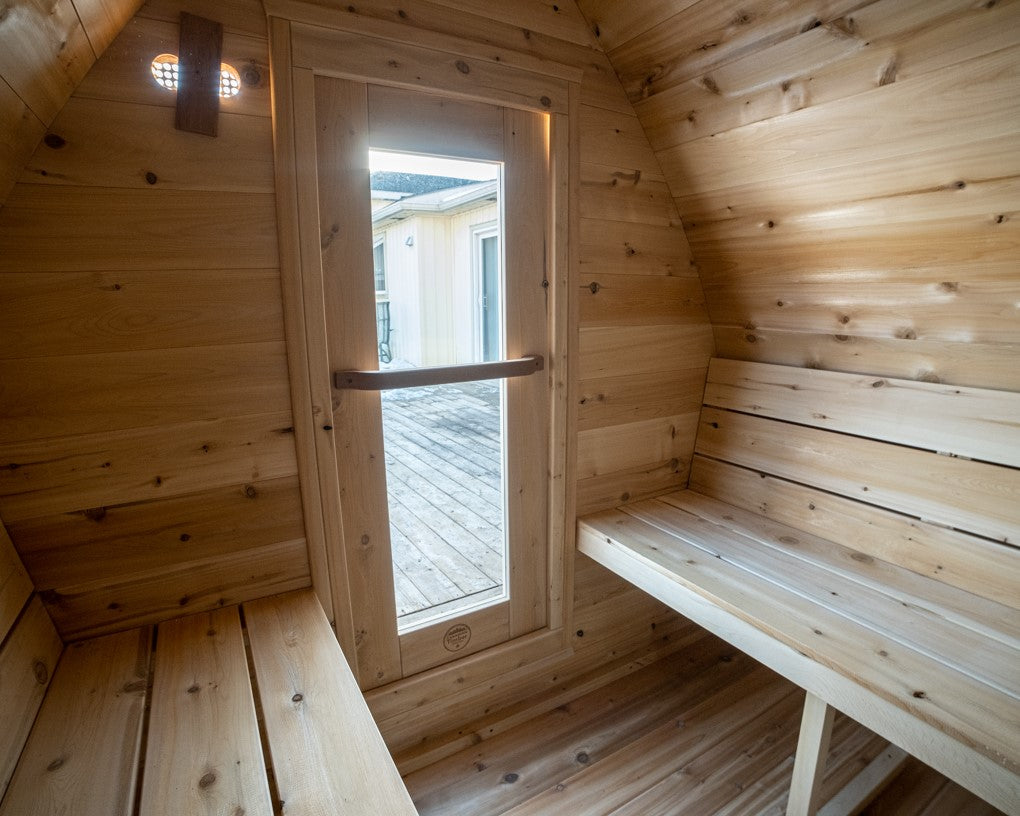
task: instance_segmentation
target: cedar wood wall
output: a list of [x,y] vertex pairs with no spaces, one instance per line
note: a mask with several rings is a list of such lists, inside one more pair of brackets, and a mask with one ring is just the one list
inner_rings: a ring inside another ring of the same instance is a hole
[[700,271],[719,356],[800,366],[1013,390],[1020,389],[1020,182],[1020,4],[1014,0],[751,0],[716,2],[685,0],[579,0],[631,99],[664,171]]
[[[1020,164],[1017,0],[979,3],[957,0],[806,0],[794,3],[581,0],[580,5],[623,82],[623,92],[569,4],[481,2],[485,17],[462,13],[468,1],[408,2],[409,24],[431,26],[584,65],[579,275],[578,508],[582,513],[685,483],[705,362],[713,347],[682,231],[673,228],[675,203],[691,240],[720,356],[1009,389],[1018,389],[1017,173]],[[79,61],[36,45],[71,78],[53,82],[33,107],[1,53],[3,121],[0,184],[19,179],[0,213],[0,297],[6,308],[0,331],[0,512],[63,634],[77,636],[308,583],[290,420],[276,251],[264,19],[258,2],[222,2],[226,59],[263,71],[262,85],[223,107],[220,138],[211,140],[172,131],[172,98],[150,84],[146,62],[160,50],[175,51],[179,10],[211,15],[206,3],[154,0],[132,19],[61,110],[61,103],[92,61],[78,36],[45,34],[78,46]],[[668,633],[677,621],[579,556],[576,563],[575,648],[574,673],[652,641],[650,622]],[[50,131],[66,142],[39,145],[22,173],[27,151],[59,109]],[[369,0],[359,10],[392,18],[395,4]]]
[[[6,316],[0,324],[0,513],[61,634],[72,639],[309,584],[286,367],[275,218],[266,26],[261,2],[237,0],[214,7],[196,0],[153,0],[141,8],[73,92],[48,129],[54,137],[39,143],[0,210],[0,295]],[[485,17],[465,14],[457,0],[406,4],[422,22],[463,36],[488,37],[585,67],[582,100],[579,301],[578,499],[582,513],[679,485],[686,480],[711,337],[697,277],[662,174],[621,87],[574,6],[489,3]],[[532,693],[632,653],[646,655],[687,624],[580,555],[575,561],[574,659],[548,666],[518,693]],[[225,23],[224,60],[261,73],[261,83],[222,105],[218,139],[173,130],[174,96],[153,84],[147,65],[157,53],[176,51],[180,10],[216,17]],[[493,695],[460,693],[457,722],[483,714]],[[365,2],[362,13],[400,20],[387,2]],[[397,748],[418,735],[386,734]]]

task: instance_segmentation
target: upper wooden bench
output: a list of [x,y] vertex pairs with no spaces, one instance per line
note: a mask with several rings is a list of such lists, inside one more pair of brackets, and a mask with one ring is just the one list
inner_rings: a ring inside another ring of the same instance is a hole
[[[68,645],[53,670],[61,645],[38,599],[30,600],[0,654],[0,677],[4,698],[0,722],[0,787],[2,816],[29,816],[71,813],[83,816],[132,816],[157,816],[217,814],[253,816],[334,814],[411,816],[417,814],[316,597],[308,589]],[[3,569],[13,549],[0,540],[0,602],[8,600]],[[14,569],[17,594],[25,601],[26,576]]]
[[[1020,813],[1020,555],[1013,547],[1020,535],[1020,394],[716,359],[710,366],[689,489],[583,518],[579,522],[578,549],[806,689],[825,705],[834,706],[1008,813]],[[805,709],[804,729],[816,728],[819,752],[824,753],[824,723]],[[796,772],[790,812],[813,812],[818,802],[792,804],[798,785]]]

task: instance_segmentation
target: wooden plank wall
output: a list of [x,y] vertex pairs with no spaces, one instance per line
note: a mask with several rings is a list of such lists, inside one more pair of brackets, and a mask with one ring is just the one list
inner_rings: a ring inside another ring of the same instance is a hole
[[[149,0],[90,71],[50,129],[58,137],[37,147],[0,215],[0,299],[7,307],[0,325],[0,411],[5,416],[0,444],[0,513],[63,635],[73,638],[110,631],[308,583],[285,363],[273,209],[272,154],[267,76],[223,106],[218,139],[172,131],[173,99],[148,79],[148,60],[176,47],[178,12],[213,13],[197,0]],[[386,26],[417,26],[488,49],[488,43],[583,68],[577,280],[579,505],[584,513],[685,484],[712,339],[697,279],[664,179],[623,90],[572,3],[444,0],[407,2],[399,15],[383,0],[364,0],[356,10]],[[471,686],[471,669],[448,687],[421,687],[431,704],[383,723],[390,744],[401,750],[534,693],[553,694],[570,676],[597,683],[603,674],[627,672],[688,628],[674,613],[580,555],[574,567],[573,656]],[[235,0],[216,6],[225,25],[224,58],[239,68],[266,69],[265,20],[258,0]],[[391,701],[382,696],[373,711],[386,721]]]
[[210,12],[203,3],[153,0],[132,18],[56,115],[0,212],[0,415],[0,514],[62,637],[73,639],[309,585],[285,352],[276,234],[266,26],[261,2],[246,0],[224,5],[224,56],[250,80],[236,100],[223,102],[218,139],[173,130],[175,96],[152,82],[148,65],[157,54],[177,51],[179,11]]
[[675,0],[579,1],[608,53],[660,161],[700,269],[719,356],[1000,389],[1020,389],[1020,276],[1017,272],[1020,191],[1020,2],[957,0]]
[[13,187],[23,166],[55,117],[85,74],[139,7],[142,0],[28,0],[5,5],[0,21],[0,39],[5,45],[0,51],[0,207]]

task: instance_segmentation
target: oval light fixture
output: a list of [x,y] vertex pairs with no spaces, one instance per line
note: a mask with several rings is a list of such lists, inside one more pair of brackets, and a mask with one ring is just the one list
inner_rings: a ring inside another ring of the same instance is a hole
[[[151,65],[152,76],[160,86],[168,90],[177,90],[179,85],[179,61],[177,56],[172,54],[161,54],[154,59]],[[238,95],[240,88],[240,77],[238,71],[232,66],[226,63],[221,63],[219,93],[222,98],[228,98]]]

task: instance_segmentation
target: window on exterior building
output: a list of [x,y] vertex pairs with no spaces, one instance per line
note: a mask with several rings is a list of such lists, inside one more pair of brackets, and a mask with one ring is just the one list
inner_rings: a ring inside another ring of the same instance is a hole
[[385,254],[385,245],[384,240],[380,238],[375,243],[373,249],[373,257],[375,288],[377,300],[382,296],[385,296],[387,290],[386,279]]

